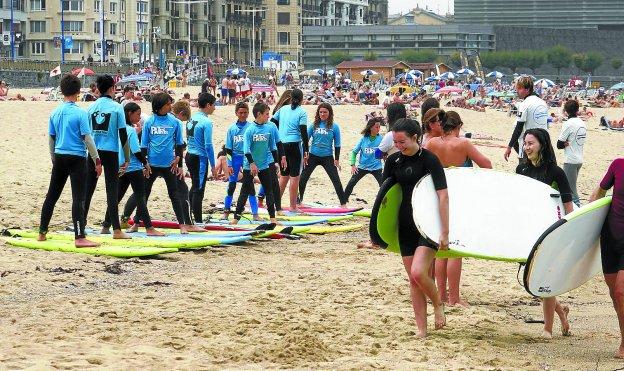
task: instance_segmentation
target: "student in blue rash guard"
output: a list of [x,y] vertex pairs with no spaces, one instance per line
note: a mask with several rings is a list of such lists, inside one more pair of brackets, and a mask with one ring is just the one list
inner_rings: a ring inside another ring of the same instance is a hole
[[[176,177],[183,177],[183,171],[179,164],[183,156],[184,144],[180,121],[170,114],[172,101],[170,95],[164,92],[153,95],[151,104],[153,113],[145,122],[141,138],[141,148],[151,165],[152,173],[146,183],[146,199],[148,199],[155,179],[160,176],[164,178],[172,205],[180,226],[180,233],[188,233],[188,226],[191,222],[184,218],[181,205],[184,200],[180,200],[177,190]],[[135,214],[134,225],[138,225],[139,219]]]
[[[118,176],[119,168],[119,147],[124,148],[124,164],[120,169],[125,170],[130,160],[130,156],[127,145],[127,136],[125,116],[122,106],[113,99],[115,92],[115,86],[114,79],[109,75],[100,75],[96,80],[97,87],[101,94],[97,101],[90,106],[87,111],[89,116],[94,139],[104,170],[107,201],[107,210],[112,222],[113,232],[113,239],[127,239],[131,237],[123,232],[120,226],[117,195],[119,181]],[[85,221],[87,220],[90,205],[98,180],[93,165],[89,164],[86,180]]]
[[[228,219],[239,174],[244,162],[244,134],[247,128],[254,124],[248,122],[249,108],[246,102],[238,102],[235,107],[235,113],[237,117],[237,121],[230,126],[226,134],[225,147],[225,151],[227,155],[228,171],[229,175],[227,193],[224,202],[224,210],[223,219]],[[254,220],[259,220],[258,213],[258,202],[255,194],[249,196],[249,202]]]
[[[124,107],[126,125],[127,123],[128,143],[131,154],[131,160],[129,165],[124,173],[120,175],[118,195],[118,203],[123,198],[129,186],[131,187],[137,203],[137,212],[140,218],[144,223],[146,230],[147,236],[164,236],[165,234],[157,230],[152,226],[150,216],[146,206],[144,191],[145,191],[145,182],[144,178],[151,176],[151,168],[145,157],[141,151],[139,140],[134,125],[138,124],[141,119],[141,109],[139,105],[133,102],[128,102]],[[101,233],[106,234],[110,233],[111,222],[107,211],[105,216]]]
[[[274,123],[270,121],[263,125],[268,126],[276,139],[278,152],[278,158],[280,158],[280,163],[275,163],[271,153],[267,154],[267,160],[271,162],[270,167],[276,171],[270,171],[269,174],[271,183],[271,187],[273,191],[273,200],[275,209],[277,214],[282,214],[281,199],[278,174],[279,175],[281,169],[285,169],[287,166],[287,162],[284,153],[284,148],[279,135],[279,131]],[[259,205],[260,207],[265,195],[264,188],[261,186],[258,193]]]
[[190,203],[195,222],[199,223],[203,223],[202,210],[202,206],[205,189],[205,184],[207,177],[207,164],[210,163],[213,179],[217,178],[215,162],[214,148],[212,138],[213,124],[208,116],[214,112],[216,99],[211,93],[200,93],[198,97],[198,103],[199,111],[192,115],[186,124],[187,144],[186,162],[191,178],[191,188],[189,194]]
[[253,113],[256,121],[244,132],[244,147],[245,158],[243,166],[243,182],[239,196],[232,224],[237,224],[241,217],[248,196],[255,193],[253,181],[254,176],[258,176],[263,187],[265,188],[267,201],[266,203],[270,219],[272,223],[276,223],[272,186],[269,173],[273,170],[267,157],[267,153],[272,153],[273,161],[278,163],[278,157],[276,139],[270,127],[265,125],[269,118],[270,114],[270,109],[265,103],[256,103],[253,108]]
[[308,135],[311,140],[309,159],[304,160],[304,167],[299,186],[299,202],[303,202],[306,185],[312,173],[317,166],[321,165],[328,175],[332,183],[341,206],[345,206],[344,192],[338,172],[340,168],[339,160],[341,144],[340,131],[339,125],[333,121],[333,110],[330,104],[322,103],[318,107],[315,116],[314,123],[308,126]]
[[[290,99],[290,105],[281,107],[273,116],[271,120],[278,126],[281,140],[283,144],[287,163],[287,167],[281,171],[280,188],[280,195],[284,192],[287,184],[290,182],[289,195],[291,212],[298,212],[297,200],[300,176],[303,160],[308,158],[307,114],[301,106],[303,99],[303,92],[298,89],[293,89]],[[303,155],[302,152],[302,144],[303,146]]]
[[65,101],[51,113],[48,128],[50,152],[52,160],[52,169],[50,182],[47,194],[42,208],[38,240],[45,241],[50,221],[56,204],[69,177],[71,182],[72,198],[72,217],[76,247],[95,247],[100,245],[86,239],[84,217],[84,182],[87,170],[87,155],[85,145],[94,162],[94,171],[97,177],[102,174],[102,167],[95,144],[92,137],[88,114],[76,105],[81,86],[80,79],[73,75],[65,75],[60,82],[60,89]]
[[[345,195],[344,202],[346,204],[355,186],[365,175],[370,174],[374,176],[380,186],[382,179],[382,160],[376,157],[375,152],[381,142],[382,138],[379,134],[381,122],[383,122],[383,117],[371,118],[362,132],[363,136],[352,151],[350,158],[351,169],[352,176],[345,189]],[[356,158],[359,153],[359,163],[356,167]]]

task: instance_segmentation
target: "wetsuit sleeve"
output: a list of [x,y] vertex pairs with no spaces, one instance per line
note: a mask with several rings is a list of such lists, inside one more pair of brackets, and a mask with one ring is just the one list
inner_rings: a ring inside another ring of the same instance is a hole
[[600,183],[600,188],[604,190],[608,190],[612,188],[614,186],[615,182],[615,168],[616,170],[618,160],[614,160],[610,165],[605,175]]
[[134,155],[144,166],[147,164],[147,160],[145,155],[142,153],[142,149],[141,151],[137,152],[134,153]]
[[52,159],[54,159],[55,149],[55,135],[50,134],[49,137],[49,152]]
[[231,156],[233,156],[233,152],[231,148],[225,147],[225,151],[226,155]]
[[557,148],[560,149],[565,149],[565,141],[559,140],[557,142]]
[[394,169],[394,164],[396,159],[395,155],[391,155],[387,160],[384,167],[382,175],[382,181],[384,181],[389,178],[392,177]]
[[278,158],[285,156],[285,152],[283,144],[281,141],[279,141],[276,143],[278,154]]
[[246,157],[250,165],[253,163],[254,163],[253,158],[251,154],[252,153],[245,153],[245,157]]
[[95,164],[101,163],[100,162],[100,160],[97,148],[91,135],[90,134],[86,134],[83,138],[85,144],[87,148],[89,153]]
[[523,128],[524,126],[524,122],[522,122],[518,121],[515,127],[511,138],[508,144],[508,147],[514,148],[519,154],[520,150],[518,146],[518,141],[522,133]]
[[572,192],[567,178],[563,170],[559,167],[553,164],[553,174],[554,180],[558,187],[559,192],[561,195],[561,199],[563,203],[572,202]]
[[310,152],[309,151],[309,139],[307,133],[307,126],[303,125],[301,125],[299,126],[302,139],[303,149],[304,153]]
[[362,137],[358,142],[356,146],[351,152],[350,160],[351,162],[351,166],[353,166],[356,164],[356,160],[357,154],[361,151],[361,147],[363,139]]
[[342,147],[335,147],[334,150],[334,156],[335,160],[339,160],[340,154],[340,148]]
[[279,121],[280,113],[281,109],[274,114],[270,121],[274,123],[279,129]]
[[357,153],[352,151],[351,153],[350,151],[350,164],[351,166],[355,166],[356,162]]
[[184,144],[180,144],[182,145],[176,145],[175,148],[175,155],[180,158],[179,159],[178,163],[178,167],[182,167],[183,165],[183,158],[184,148],[185,148]]
[[439,160],[436,156],[427,152],[424,154],[428,155],[425,158],[427,168],[432,177],[433,182],[435,190],[440,190],[447,189],[447,184],[444,169]]
[[279,161],[278,154],[277,150],[272,150],[274,151],[271,151],[273,158],[274,162],[279,164]]
[[204,147],[207,154],[208,160],[212,169],[215,167],[215,162],[214,149],[212,141],[212,135],[213,127],[212,123],[210,123],[206,125],[204,133]]

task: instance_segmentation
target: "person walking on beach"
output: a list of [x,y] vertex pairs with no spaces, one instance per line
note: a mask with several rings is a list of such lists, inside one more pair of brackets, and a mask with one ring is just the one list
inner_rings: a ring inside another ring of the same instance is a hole
[[228,88],[229,80],[229,76],[225,75],[221,82],[221,103],[225,106],[228,102],[228,96],[229,92]]
[[[524,134],[523,139],[523,151],[526,156],[526,161],[519,164],[516,169],[517,174],[524,175],[537,180],[550,186],[558,190],[561,196],[561,200],[566,214],[573,212],[572,195],[566,176],[564,172],[557,164],[554,150],[551,143],[550,137],[546,129],[538,128],[528,129]],[[567,306],[562,306],[559,302],[556,297],[551,297],[542,299],[542,306],[544,317],[544,325],[543,336],[547,338],[552,338],[554,315],[556,312],[561,322],[562,332],[563,336],[570,336],[570,326],[568,320],[568,316],[569,310]]]
[[308,125],[307,134],[311,141],[310,148],[310,153],[308,159],[304,161],[304,167],[299,185],[299,203],[303,202],[304,195],[307,183],[314,170],[318,165],[322,166],[332,182],[334,188],[340,204],[344,207],[346,203],[343,189],[338,172],[340,165],[339,161],[341,145],[341,140],[340,127],[334,120],[334,116],[332,106],[327,103],[321,103],[317,108],[313,124]]
[[[443,134],[439,137],[432,137],[424,147],[437,156],[443,167],[471,167],[474,162],[481,168],[492,168],[491,161],[485,156],[466,138],[460,138],[460,131],[463,125],[461,118],[457,112],[451,111],[442,114],[442,126]],[[437,286],[443,301],[452,306],[457,305],[468,306],[467,302],[461,299],[460,294],[460,284],[462,264],[462,258],[445,259],[435,258],[435,275]],[[438,109],[432,109],[427,112],[431,112]]]
[[618,350],[615,354],[616,358],[624,359],[624,158],[618,158],[611,163],[601,182],[593,192],[589,201],[592,202],[605,196],[609,189],[613,188],[612,202],[606,219],[602,228],[600,240],[601,244],[602,269],[617,316],[620,330],[620,344]]
[[565,103],[564,109],[569,119],[563,123],[562,129],[557,142],[557,149],[564,149],[565,158],[563,168],[571,188],[573,197],[573,202],[580,207],[580,201],[577,189],[577,181],[579,173],[583,163],[583,150],[587,135],[587,129],[583,120],[578,116],[579,110],[579,105],[578,101],[571,99]]
[[[113,229],[113,239],[127,239],[132,238],[121,230],[118,208],[119,171],[125,172],[130,160],[130,152],[126,142],[128,137],[123,107],[113,99],[115,92],[115,84],[111,75],[100,75],[96,80],[97,87],[101,95],[94,104],[89,107],[88,112],[95,143],[104,169],[107,203],[107,210]],[[96,172],[93,164],[89,163],[86,177],[85,222],[87,219],[90,205],[99,177]],[[119,149],[121,145],[125,158],[123,166],[119,167]]]
[[520,99],[525,99],[519,105],[517,112],[517,120],[516,125],[504,155],[505,160],[508,161],[512,148],[517,152],[520,162],[525,161],[523,160],[522,141],[523,135],[526,130],[534,128],[541,128],[547,130],[548,106],[545,101],[540,98],[534,91],[534,84],[532,78],[528,76],[523,76],[517,79],[515,86],[517,94]]
[[84,202],[85,188],[84,180],[87,176],[87,152],[85,146],[94,163],[94,171],[96,176],[100,176],[102,172],[102,167],[97,148],[91,135],[89,116],[86,112],[76,105],[81,87],[80,79],[73,75],[65,75],[60,82],[60,90],[64,97],[64,102],[51,113],[48,125],[49,143],[52,162],[52,169],[49,187],[42,209],[37,241],[45,241],[50,221],[56,204],[69,177],[71,182],[72,198],[72,220],[76,247],[95,247],[100,245],[85,238]]
[[398,183],[401,187],[403,195],[411,195],[416,183],[425,176],[430,174],[439,200],[439,209],[431,212],[439,212],[441,223],[441,233],[437,245],[429,242],[416,228],[412,215],[411,197],[403,197],[399,210],[399,244],[404,267],[408,275],[410,287],[410,294],[418,332],[417,336],[424,338],[427,334],[427,300],[431,301],[434,310],[435,328],[440,329],[446,325],[444,306],[433,279],[428,275],[437,250],[447,250],[449,242],[449,210],[447,185],[443,167],[436,156],[419,145],[422,135],[420,124],[416,120],[402,119],[394,123],[394,143],[399,152],[390,155],[387,159],[383,174],[383,180]]

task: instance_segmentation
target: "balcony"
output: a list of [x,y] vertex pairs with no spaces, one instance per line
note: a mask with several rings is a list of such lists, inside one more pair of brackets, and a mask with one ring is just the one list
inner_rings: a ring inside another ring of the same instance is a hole
[[152,13],[155,15],[160,15],[160,9],[157,7],[156,7],[152,9]]
[[190,18],[196,20],[198,19],[199,13],[197,12],[190,12]]
[[197,35],[191,35],[191,41],[197,41],[199,40],[199,36]]
[[226,16],[226,21],[229,23],[252,26],[255,22],[255,26],[258,27],[262,25],[262,19],[260,15],[256,14],[255,18],[254,20],[253,14],[249,13],[250,14],[244,13],[228,13]]
[[180,39],[180,34],[179,32],[175,32],[171,34],[171,38],[174,39]]
[[171,16],[174,17],[180,17],[180,11],[178,10],[171,10]]

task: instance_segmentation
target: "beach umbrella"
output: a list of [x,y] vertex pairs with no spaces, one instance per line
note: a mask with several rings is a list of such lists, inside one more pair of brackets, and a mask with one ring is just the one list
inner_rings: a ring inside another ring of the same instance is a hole
[[452,72],[447,72],[438,76],[440,80],[454,79],[458,76]]
[[455,72],[458,74],[461,75],[475,75],[474,71],[473,71],[468,68],[463,68]]
[[364,76],[377,75],[378,73],[378,72],[368,69],[370,70],[365,70],[360,72],[361,75]]
[[419,70],[416,69],[412,69],[407,72],[408,74],[412,74],[418,76],[424,75],[423,74],[423,72]]
[[624,90],[624,82],[620,82],[610,87],[610,90]]
[[311,76],[309,77],[315,76],[319,76],[319,74],[316,69],[313,69],[309,70],[304,70],[304,71],[300,73],[300,75],[305,76]]
[[433,82],[438,80],[441,79],[437,76],[431,76],[424,80],[428,82]]
[[228,75],[232,75],[232,73],[233,69],[228,69],[225,71],[226,75],[230,76]]
[[410,94],[414,92],[415,91],[413,87],[401,85],[394,85],[388,89],[390,92],[394,94],[395,93],[398,91],[402,91],[402,93],[405,93]]
[[547,79],[540,79],[536,81],[535,81],[534,85],[536,86],[540,86],[544,88],[547,88],[552,87],[556,84],[551,80]]
[[461,88],[454,86],[447,86],[437,90],[436,93],[441,93],[445,94],[452,93],[461,93],[463,90]]
[[232,70],[231,69],[231,73],[234,75],[239,75],[248,73],[243,69],[241,68],[236,68]]
[[80,77],[87,76],[91,76],[95,75],[95,72],[92,70],[84,67],[82,68],[75,68],[72,72],[72,74],[80,78]]
[[488,77],[501,78],[505,76],[506,75],[501,72],[497,71],[493,71],[489,73],[485,76]]
[[327,75],[335,75],[335,70],[333,69],[328,70],[326,71]]
[[324,75],[325,73],[326,72],[322,69],[315,69],[316,73],[320,76]]

